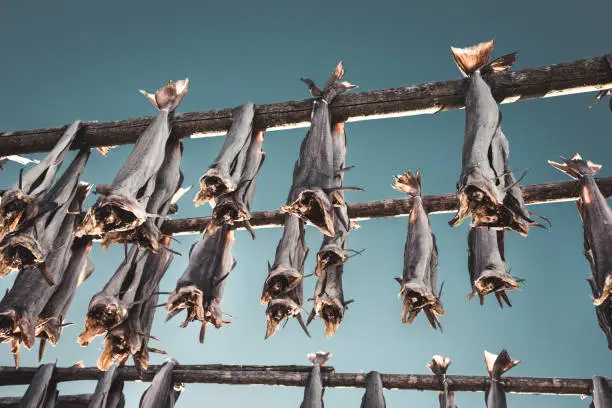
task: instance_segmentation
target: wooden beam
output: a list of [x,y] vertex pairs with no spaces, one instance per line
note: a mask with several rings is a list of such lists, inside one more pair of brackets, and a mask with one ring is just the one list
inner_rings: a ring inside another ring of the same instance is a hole
[[[60,395],[57,401],[56,408],[87,408],[94,394],[77,394],[75,395]],[[18,408],[22,397],[0,397],[0,408]]]
[[[311,367],[228,366],[224,365],[202,366],[183,365],[173,369],[173,381],[187,383],[246,384],[260,385],[305,386]],[[501,377],[507,392],[529,394],[590,395],[592,384],[590,379],[517,377]],[[411,389],[437,391],[441,389],[439,379],[432,375],[388,374],[381,374],[384,387],[388,389]],[[323,384],[327,387],[340,387],[365,388],[365,373],[339,373],[328,366],[322,373]],[[449,390],[480,392],[484,391],[488,382],[488,377],[480,376],[448,376]],[[19,368],[3,367],[0,373],[0,385],[28,384],[36,371],[36,367]],[[57,368],[58,381],[96,380],[102,374],[97,368]],[[161,366],[150,366],[148,370],[140,375],[134,367],[126,367],[119,369],[119,377],[126,381],[142,380],[149,383]],[[612,387],[612,380],[608,380],[608,384]]]
[[[378,218],[405,216],[409,215],[412,205],[412,198],[398,198],[369,202],[356,203],[348,205],[348,214],[350,219],[356,221]],[[578,196],[577,181],[565,181],[522,186],[522,190],[525,203],[529,205],[576,200]],[[210,217],[185,218],[184,219],[168,220],[162,226],[162,231],[167,234],[192,234],[201,232],[210,221]],[[456,211],[456,197],[454,193],[440,195],[423,196],[424,205],[429,214],[449,213]],[[283,214],[279,210],[254,212],[250,221],[254,228],[279,227],[283,225]],[[597,179],[597,183],[602,193],[606,198],[612,196],[612,177]]]
[[[333,121],[356,121],[381,118],[435,113],[444,110],[463,108],[467,82],[465,78],[403,87],[352,93],[338,96],[331,105]],[[604,56],[515,71],[491,74],[487,79],[491,85],[494,96],[501,103],[510,103],[525,99],[540,98],[595,91],[612,88],[612,57]],[[83,124],[73,148],[88,145],[92,147],[134,143],[151,121],[152,116],[112,122],[91,122]],[[261,105],[257,106],[254,122],[258,129],[274,130],[309,126],[312,98]],[[174,135],[185,138],[222,135],[229,129],[233,108],[227,108],[208,111],[176,114],[172,123]],[[50,151],[66,127],[51,128],[0,133],[0,155],[32,153]],[[587,108],[577,105],[577,109]]]

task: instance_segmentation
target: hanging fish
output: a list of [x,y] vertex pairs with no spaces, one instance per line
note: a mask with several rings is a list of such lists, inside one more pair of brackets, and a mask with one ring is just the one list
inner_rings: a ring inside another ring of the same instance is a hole
[[470,301],[475,294],[479,295],[481,305],[484,305],[485,297],[490,293],[494,293],[501,308],[503,308],[502,299],[510,307],[512,306],[505,291],[511,291],[519,288],[519,283],[523,280],[512,277],[505,263],[504,248],[505,230],[496,230],[483,227],[476,228],[471,228],[468,234],[468,266],[473,292],[467,297]]
[[334,168],[334,155],[329,104],[338,95],[357,86],[341,80],[344,74],[343,65],[341,61],[336,67],[322,92],[311,79],[301,79],[308,85],[310,93],[315,97],[311,114],[311,126],[300,147],[300,155],[294,166],[293,183],[286,205],[281,207],[281,211],[294,214],[318,228],[323,234],[331,237],[335,236],[333,206],[328,194],[334,191],[333,184],[335,175]]
[[250,102],[239,107],[233,112],[232,123],[219,153],[216,158],[207,171],[200,179],[200,189],[194,199],[195,205],[199,206],[224,194],[230,193],[238,187],[240,180],[243,171],[246,153],[251,142],[255,105]]
[[439,378],[443,389],[439,392],[439,398],[440,408],[456,408],[454,401],[454,391],[448,391],[448,384],[446,376],[447,369],[451,362],[450,358],[437,355],[433,355],[431,363],[427,364],[427,366],[431,372]]
[[268,276],[265,282],[261,299],[261,303],[267,305],[266,313],[267,325],[265,339],[274,335],[281,321],[295,316],[305,333],[309,336],[301,314],[303,302],[303,278],[304,264],[308,251],[305,242],[304,222],[292,214],[285,214],[283,234],[276,250],[275,261],[272,267],[268,266]]
[[249,146],[244,147],[247,151],[243,170],[241,174],[237,188],[233,191],[219,197],[213,211],[211,223],[206,228],[205,234],[211,234],[217,231],[223,224],[233,225],[242,221],[254,239],[254,233],[249,221],[251,217],[250,211],[255,192],[257,177],[259,171],[265,159],[265,154],[262,148],[264,137],[264,131],[258,131],[252,139]]
[[171,207],[173,199],[183,180],[183,176],[180,170],[180,164],[183,148],[182,141],[178,138],[174,137],[169,139],[166,145],[164,160],[158,172],[154,184],[154,190],[147,202],[146,207],[146,211],[150,214],[154,214],[155,216],[147,218],[145,222],[132,230],[126,231],[112,231],[104,234],[102,241],[102,246],[105,250],[112,243],[129,243],[134,242],[141,246],[149,249],[155,252],[159,252],[163,247],[159,244],[163,237],[159,227],[163,222]]
[[379,372],[375,371],[367,373],[366,380],[366,389],[361,402],[360,408],[386,408],[386,403],[384,397],[382,380]]
[[307,356],[309,360],[313,365],[312,371],[309,374],[304,392],[304,396],[300,408],[324,408],[323,397],[324,392],[323,383],[321,377],[321,367],[325,365],[329,360],[332,357],[330,353],[322,352],[320,351],[314,354],[308,354]]
[[[588,107],[590,109],[597,103],[607,95],[612,95],[612,90],[612,89],[605,89],[607,90],[602,90],[597,93],[595,98]],[[612,109],[612,96],[611,96],[609,100],[609,107],[611,111]]]
[[497,103],[493,97],[490,86],[482,78],[490,73],[506,71],[516,62],[517,53],[507,54],[488,63],[494,47],[494,40],[466,48],[450,48],[456,63],[463,75],[468,77],[469,85],[465,99],[466,121],[462,158],[462,170],[460,179],[457,185],[458,211],[455,217],[448,223],[452,226],[458,226],[467,216],[472,216],[472,226],[492,226],[514,230],[526,236],[529,226],[537,225],[528,216],[517,183],[510,185],[503,181],[514,177],[507,164],[508,156],[508,143],[501,129],[501,116]]
[[225,323],[230,323],[223,319],[220,306],[226,279],[237,263],[232,255],[232,250],[234,239],[234,232],[225,224],[213,235],[204,236],[196,243],[191,248],[188,267],[177,282],[175,290],[171,293],[167,301],[168,319],[173,317],[185,308],[187,312],[187,317],[180,327],[186,327],[188,323],[198,319],[202,324],[200,334],[200,343],[204,343],[205,330],[208,322],[218,329]]
[[87,346],[91,340],[116,326],[127,318],[129,310],[134,304],[138,288],[143,275],[147,252],[140,250],[136,245],[132,245],[124,260],[115,273],[100,292],[93,296],[89,304],[85,322],[85,328],[76,341],[82,346]]
[[20,176],[20,180],[0,196],[0,239],[7,233],[15,231],[27,220],[32,218],[39,213],[39,206],[45,207],[45,200],[38,200],[51,186],[56,175],[75,137],[80,126],[81,121],[76,121],[69,126],[46,157]]
[[34,375],[29,386],[19,404],[19,408],[55,408],[58,395],[57,387],[56,368],[55,364],[46,364],[39,366]]
[[144,223],[147,217],[155,215],[147,213],[143,199],[150,197],[153,190],[156,176],[164,160],[166,143],[170,135],[170,118],[173,112],[178,106],[187,92],[189,80],[185,79],[175,83],[171,81],[154,94],[141,91],[159,110],[158,114],[146,130],[141,134],[127,160],[121,168],[110,186],[96,191],[102,195],[88,211],[81,224],[75,231],[75,236],[92,235],[100,235],[112,231],[126,231],[131,230]]
[[31,163],[38,164],[39,162],[38,160],[30,159],[22,156],[16,155],[10,155],[6,156],[0,156],[0,171],[4,170],[3,166],[7,161],[11,161],[19,164],[26,165]]
[[608,385],[608,381],[605,377],[597,376],[592,376],[593,387],[592,394],[593,400],[589,407],[593,408],[612,408],[612,389]]
[[575,154],[570,160],[563,158],[563,164],[549,161],[551,165],[578,181],[579,197],[577,204],[579,213],[583,222],[584,230],[584,253],[590,264],[592,274],[588,279],[593,295],[593,302],[597,309],[598,321],[608,340],[609,348],[612,349],[612,212],[605,198],[601,193],[595,181],[594,176],[602,167],[590,161],[584,161],[579,154]]
[[485,351],[485,361],[490,378],[485,391],[485,400],[487,408],[507,408],[504,386],[500,381],[502,375],[509,370],[520,363],[520,360],[512,360],[508,352],[504,349],[497,355]]
[[125,399],[123,393],[124,381],[118,378],[117,364],[112,364],[110,368],[101,376],[99,378],[93,395],[89,403],[88,408],[123,408],[125,404]]
[[47,269],[46,261],[49,254],[56,250],[62,243],[58,242],[56,238],[64,220],[67,216],[67,211],[77,191],[80,187],[79,179],[90,155],[89,149],[82,149],[71,164],[57,181],[41,198],[41,202],[50,209],[30,219],[20,230],[7,234],[0,242],[0,276],[4,276],[11,272],[30,266],[36,266],[44,275],[50,285],[54,283],[52,278]]
[[444,315],[444,310],[440,299],[442,288],[436,297],[436,290],[438,254],[435,237],[431,231],[428,217],[424,207],[421,195],[421,178],[419,170],[414,176],[410,170],[405,173],[395,177],[395,182],[392,187],[413,197],[411,210],[408,222],[408,231],[404,254],[404,266],[402,278],[395,278],[401,286],[400,295],[404,304],[401,320],[404,324],[413,322],[419,312],[423,311],[428,319],[432,328],[442,328],[438,319],[438,315]]
[[175,359],[171,358],[165,362],[161,368],[155,375],[151,384],[143,394],[140,400],[139,407],[142,408],[170,408],[174,407],[175,403],[179,396],[180,392],[183,388],[183,384],[173,382],[172,377],[172,373],[175,367],[180,364]]

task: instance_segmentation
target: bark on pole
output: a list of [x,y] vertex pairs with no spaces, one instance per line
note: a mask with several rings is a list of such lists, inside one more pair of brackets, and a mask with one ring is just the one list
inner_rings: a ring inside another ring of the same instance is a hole
[[[412,205],[412,198],[397,198],[368,202],[356,203],[348,205],[348,215],[351,220],[356,221],[378,218],[405,216],[409,215]],[[527,185],[522,187],[523,197],[526,204],[541,204],[554,202],[575,201],[578,197],[578,183],[572,181]],[[193,234],[200,233],[210,221],[210,217],[199,217],[195,218],[178,219],[166,221],[162,226],[162,231],[166,234]],[[423,196],[423,201],[428,214],[445,213],[456,211],[456,193],[450,193],[442,195]],[[250,222],[254,228],[279,227],[283,225],[283,218],[284,214],[280,211],[261,211],[253,212]],[[596,179],[599,189],[606,198],[612,196],[612,177]],[[245,228],[238,224],[240,229]]]
[[[303,366],[241,366],[219,365],[183,365],[175,368],[173,372],[174,382],[196,383],[274,385],[304,387],[311,367]],[[518,377],[503,377],[505,392],[527,394],[590,395],[592,387],[592,379]],[[434,375],[386,374],[380,374],[385,389],[408,389],[434,391],[439,391],[441,387],[439,379]],[[332,367],[322,367],[322,378],[325,387],[365,388],[367,373],[336,373]],[[484,391],[489,379],[485,376],[454,376],[447,376],[448,390],[480,392]],[[3,366],[0,371],[0,385],[17,385],[28,384],[34,375],[36,367],[25,367],[18,369]],[[97,380],[103,373],[93,366],[89,368],[57,368],[57,380],[61,382],[66,381]],[[126,381],[142,380],[149,383],[161,366],[152,366],[140,376],[133,366],[118,369],[118,377]],[[612,380],[608,379],[608,385],[612,387]]]
[[[440,111],[462,108],[467,86],[467,79],[456,79],[396,88],[369,91],[338,96],[331,105],[332,122],[348,122],[372,119],[436,113]],[[534,68],[492,74],[486,78],[491,85],[494,97],[502,103],[510,103],[525,99],[541,98],[596,91],[612,88],[612,68],[605,56],[584,59]],[[138,137],[152,121],[154,117],[143,117],[119,121],[83,123],[72,149],[78,149],[84,144],[93,147],[134,143]],[[312,99],[257,105],[253,125],[255,129],[276,130],[309,126]],[[207,111],[176,114],[172,122],[172,132],[180,137],[202,137],[223,135],[230,128],[233,108],[226,108]],[[0,133],[0,155],[31,153],[49,151],[60,137],[65,127],[52,128]]]

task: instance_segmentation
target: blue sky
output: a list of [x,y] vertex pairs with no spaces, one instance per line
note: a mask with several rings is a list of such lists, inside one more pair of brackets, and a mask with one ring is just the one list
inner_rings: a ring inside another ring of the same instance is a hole
[[[460,77],[448,49],[495,38],[497,56],[519,49],[517,69],[596,56],[610,52],[612,2],[601,0],[580,3],[561,1],[551,4],[521,0],[499,5],[484,1],[376,2],[295,2],[127,1],[87,2],[59,1],[0,2],[0,76],[4,78],[0,110],[0,128],[5,131],[66,125],[76,119],[108,121],[155,114],[154,109],[136,90],[155,90],[170,79],[191,78],[190,91],[177,111],[186,112],[237,106],[248,101],[266,103],[305,98],[309,94],[298,78],[308,76],[322,85],[340,58],[345,62],[346,78],[366,91]],[[165,314],[158,310],[153,328],[161,347],[183,364],[307,364],[306,353],[324,349],[334,355],[330,363],[343,373],[374,370],[392,373],[427,373],[425,365],[434,353],[452,357],[451,374],[484,375],[483,349],[496,353],[505,346],[514,358],[524,361],[510,372],[518,376],[589,377],[594,374],[612,376],[612,358],[597,324],[586,279],[590,271],[582,252],[582,227],[574,203],[561,203],[531,208],[552,220],[550,231],[533,230],[527,238],[509,233],[505,254],[514,275],[527,279],[522,289],[509,295],[515,307],[501,310],[491,298],[484,307],[465,299],[470,290],[467,268],[467,224],[452,230],[447,224],[449,213],[430,217],[440,253],[439,280],[445,280],[443,335],[429,328],[422,315],[410,327],[400,324],[401,303],[394,277],[401,274],[407,218],[367,220],[350,236],[349,247],[368,250],[345,265],[344,284],[346,298],[355,298],[334,338],[326,339],[320,320],[313,323],[309,340],[294,321],[266,342],[264,308],[259,302],[268,260],[272,261],[281,229],[258,229],[256,241],[239,231],[233,251],[238,263],[226,285],[222,308],[233,316],[232,323],[217,331],[209,329],[205,346],[197,343],[198,327],[178,329],[179,319],[164,324]],[[345,177],[345,184],[365,187],[365,192],[347,192],[349,203],[402,196],[391,188],[392,176],[409,168],[422,170],[424,194],[451,193],[459,176],[465,112],[453,111],[436,115],[347,123],[348,147],[347,164],[357,166]],[[612,176],[611,113],[604,104],[586,110],[594,95],[585,94],[503,105],[503,128],[510,142],[512,168],[529,170],[523,184],[567,180],[564,176],[545,162],[577,151],[603,166],[601,177]],[[97,271],[79,290],[66,320],[77,323],[65,330],[57,348],[48,348],[44,361],[68,366],[79,360],[93,367],[102,349],[101,337],[85,349],[76,344],[89,300],[103,285],[122,261],[123,248],[102,249],[96,245],[91,255]],[[279,209],[291,184],[291,173],[305,129],[267,133],[264,146],[267,156],[259,178],[254,209]],[[274,407],[299,406],[303,389],[253,386],[188,385],[178,403],[183,407],[222,403],[226,406]],[[186,140],[182,168],[187,184],[194,184],[212,161],[224,140],[220,138]],[[92,183],[109,183],[132,147],[115,148],[106,159],[93,154],[83,178]],[[508,405],[529,408],[545,404],[561,408],[589,405],[575,397],[510,395]],[[388,406],[433,406],[438,403],[434,392],[386,391]],[[170,291],[187,264],[187,252],[198,236],[181,236],[174,249],[186,255],[175,259],[160,286]],[[328,389],[325,396],[328,406],[358,406],[363,390]],[[322,235],[307,227],[307,243],[311,250],[305,272],[312,272]],[[179,217],[210,215],[209,207],[194,208],[190,196],[180,202]],[[125,388],[128,406],[135,406],[147,383],[130,383]],[[458,406],[483,406],[483,393],[459,393]],[[93,392],[94,382],[61,384],[62,393]],[[16,181],[18,168],[10,163],[0,177],[0,189]],[[22,366],[36,365],[36,350],[22,354]],[[0,350],[0,365],[12,365],[8,344]],[[0,395],[20,395],[25,387],[1,387]],[[312,277],[305,282],[305,295],[310,298],[315,282]],[[13,276],[0,280],[0,293],[12,285]]]

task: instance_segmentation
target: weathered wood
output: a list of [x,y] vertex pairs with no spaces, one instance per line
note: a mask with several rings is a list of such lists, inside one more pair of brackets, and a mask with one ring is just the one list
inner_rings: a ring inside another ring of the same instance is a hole
[[[56,408],[87,408],[91,399],[93,394],[78,394],[76,395],[60,395],[57,401]],[[0,408],[18,408],[22,397],[0,397]]]
[[[304,387],[311,367],[289,366],[228,366],[224,365],[196,366],[182,365],[173,370],[173,379],[178,382],[194,383],[276,385]],[[592,386],[592,379],[516,377],[503,377],[506,392],[532,394],[588,395]],[[433,375],[381,374],[384,387],[388,389],[409,389],[439,391],[441,389],[439,379]],[[340,387],[365,388],[365,373],[337,373],[330,367],[325,367],[322,373],[324,387]],[[485,390],[488,380],[486,376],[448,376],[449,390],[481,392]],[[35,372],[35,367],[17,369],[5,367],[0,372],[0,385],[28,384]],[[95,368],[57,368],[57,377],[59,381],[96,380],[102,373]],[[149,369],[140,376],[134,367],[126,367],[119,369],[119,378],[128,381],[141,380],[149,383],[161,366],[149,366]],[[608,384],[612,387],[612,380],[608,380]]]
[[[381,118],[435,113],[439,111],[462,108],[467,84],[466,79],[457,79],[396,88],[369,91],[338,96],[331,105],[333,120],[347,122]],[[502,103],[511,103],[520,100],[589,92],[612,88],[612,69],[604,56],[516,71],[491,74],[488,78],[495,98]],[[78,148],[84,144],[93,147],[134,143],[137,138],[151,122],[152,116],[119,121],[98,123],[94,122],[84,123],[73,148]],[[309,126],[312,98],[257,106],[254,122],[254,128],[272,130]],[[227,108],[208,111],[176,114],[172,124],[174,133],[180,137],[197,137],[223,135],[229,128],[233,109]],[[30,153],[50,151],[66,127],[52,128],[0,133],[0,155]]]
[[[411,210],[412,198],[398,198],[369,202],[357,203],[348,205],[348,214],[350,219],[356,221],[390,217],[407,216]],[[541,204],[553,202],[572,201],[576,200],[578,196],[577,182],[572,181],[556,182],[522,186],[523,196],[526,204]],[[210,217],[198,217],[194,218],[179,219],[166,221],[162,226],[162,232],[169,234],[189,234],[198,233],[203,230],[210,221]],[[448,213],[456,211],[456,197],[455,193],[440,195],[423,196],[424,204],[429,214]],[[283,213],[279,211],[253,212],[250,222],[254,228],[281,227],[283,223]],[[612,197],[612,177],[597,179],[598,186],[605,197]]]

